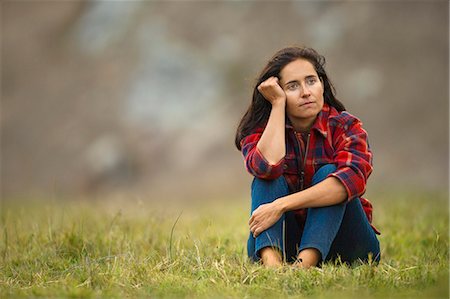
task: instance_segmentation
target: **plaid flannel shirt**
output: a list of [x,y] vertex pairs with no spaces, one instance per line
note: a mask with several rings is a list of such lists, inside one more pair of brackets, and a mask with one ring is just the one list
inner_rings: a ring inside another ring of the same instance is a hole
[[[322,166],[326,164],[334,164],[337,170],[329,175],[338,179],[346,189],[348,196],[347,201],[359,198],[370,224],[372,221],[372,204],[366,199],[361,197],[365,191],[367,180],[372,171],[372,153],[367,142],[367,133],[362,127],[361,121],[354,116],[344,111],[340,113],[334,108],[324,104],[323,109],[318,115],[308,136],[296,132],[286,117],[286,155],[276,165],[271,165],[264,157],[256,146],[266,126],[256,128],[253,132],[241,140],[241,146],[247,171],[254,176],[263,179],[272,180],[284,175],[291,193],[297,192],[310,187],[314,173]],[[303,228],[306,220],[307,213],[306,209],[295,210],[297,220],[301,229]],[[372,225],[375,232],[379,234],[378,230]],[[306,151],[306,159],[304,156]]]

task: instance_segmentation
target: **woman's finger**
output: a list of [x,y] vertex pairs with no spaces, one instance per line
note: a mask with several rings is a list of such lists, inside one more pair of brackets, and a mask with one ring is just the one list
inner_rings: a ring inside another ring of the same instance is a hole
[[258,212],[259,208],[260,209],[259,207],[253,211],[251,216],[249,220],[249,223],[252,223],[250,222],[255,221],[256,216]]
[[250,226],[251,224],[254,220],[254,216],[252,215],[249,220],[248,223]]
[[250,228],[250,232],[254,235],[255,235],[256,226],[254,226]]

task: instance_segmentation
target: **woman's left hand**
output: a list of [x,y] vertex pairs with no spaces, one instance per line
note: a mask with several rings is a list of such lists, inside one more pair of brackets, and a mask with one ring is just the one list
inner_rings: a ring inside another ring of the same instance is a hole
[[264,231],[269,228],[278,221],[281,217],[283,213],[279,205],[275,202],[261,205],[256,209],[254,210],[251,217],[249,221],[250,230],[255,238]]

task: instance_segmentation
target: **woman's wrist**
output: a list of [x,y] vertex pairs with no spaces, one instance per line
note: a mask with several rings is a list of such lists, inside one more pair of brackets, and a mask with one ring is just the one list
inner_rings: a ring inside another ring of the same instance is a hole
[[278,99],[271,102],[272,106],[272,108],[277,108],[279,107],[284,109],[286,105],[286,98],[280,98],[282,99]]
[[282,197],[277,199],[273,202],[276,204],[277,209],[282,213],[288,212],[289,210],[287,203],[286,197]]

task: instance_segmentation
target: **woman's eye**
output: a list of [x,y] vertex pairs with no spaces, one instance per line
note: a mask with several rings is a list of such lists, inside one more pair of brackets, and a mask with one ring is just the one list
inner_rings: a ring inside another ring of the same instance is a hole
[[298,88],[299,84],[297,83],[291,83],[293,84],[289,84],[287,88],[289,90],[296,90],[294,89]]
[[306,81],[308,85],[314,85],[312,84],[316,83],[317,80],[314,78],[308,78]]

